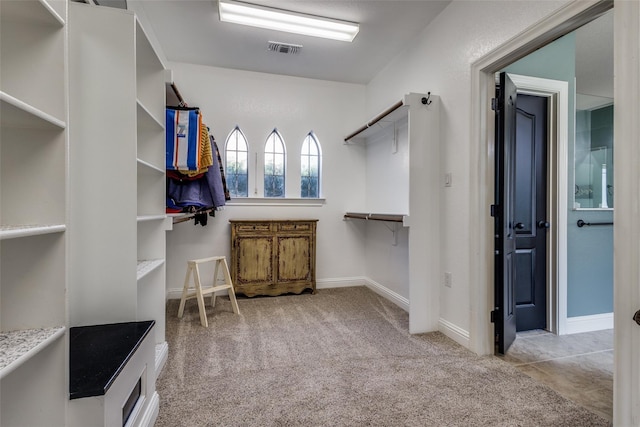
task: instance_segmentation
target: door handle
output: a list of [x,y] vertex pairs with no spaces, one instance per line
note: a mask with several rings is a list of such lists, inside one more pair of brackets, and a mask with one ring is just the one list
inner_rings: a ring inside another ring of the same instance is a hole
[[537,227],[541,229],[543,228],[547,229],[550,228],[550,223],[546,221],[542,220],[541,220],[537,222]]
[[525,227],[523,223],[519,222],[515,224],[515,229],[520,230],[524,229]]
[[640,324],[640,310],[639,310],[634,314],[633,319],[639,326]]

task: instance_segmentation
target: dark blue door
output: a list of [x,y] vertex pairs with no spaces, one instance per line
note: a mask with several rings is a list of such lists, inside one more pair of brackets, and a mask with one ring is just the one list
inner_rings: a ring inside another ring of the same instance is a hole
[[515,167],[516,174],[515,189],[516,257],[516,331],[522,331],[546,328],[547,288],[547,230],[549,226],[547,216],[547,97],[519,94],[517,100],[516,124]]
[[495,164],[495,201],[493,214],[495,219],[495,308],[492,318],[495,324],[495,334],[496,352],[504,354],[515,339],[516,331],[516,305],[515,300],[516,252],[515,192],[516,174],[515,170],[516,152],[515,148],[516,140],[516,106],[517,98],[516,87],[506,73],[501,73],[497,99],[495,107],[496,113]]

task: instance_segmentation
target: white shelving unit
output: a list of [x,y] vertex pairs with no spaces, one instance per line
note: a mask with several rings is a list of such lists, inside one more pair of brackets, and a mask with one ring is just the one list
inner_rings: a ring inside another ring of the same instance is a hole
[[155,320],[156,372],[161,369],[167,357],[167,346],[165,338],[165,173],[164,169],[165,69],[134,13],[126,10],[71,3],[69,14],[73,24],[70,28],[70,119],[71,163],[78,166],[71,169],[71,229],[70,326],[132,321]]
[[438,239],[440,225],[441,165],[439,142],[439,97],[428,94],[409,93],[391,107],[374,118],[345,138],[345,143],[362,153],[365,159],[366,171],[365,205],[349,207],[350,211],[345,213],[345,219],[357,222],[354,226],[361,227],[364,241],[366,276],[375,284],[374,289],[409,310],[409,331],[415,333],[438,330],[439,306],[440,265]]
[[67,122],[67,1],[43,0],[0,1],[0,300],[0,425],[65,425],[67,354],[66,347],[67,303],[66,299],[67,279],[66,265],[67,225]]

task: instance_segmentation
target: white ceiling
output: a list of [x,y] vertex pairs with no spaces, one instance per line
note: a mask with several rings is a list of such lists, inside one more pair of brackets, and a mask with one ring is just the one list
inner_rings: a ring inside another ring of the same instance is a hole
[[[156,38],[167,60],[236,69],[344,82],[366,84],[430,23],[452,0],[250,0],[251,3],[360,23],[360,32],[352,43],[328,40],[226,23],[219,20],[216,0],[128,0],[131,9],[132,3],[151,37]],[[300,53],[294,55],[272,52],[267,49],[268,40],[303,45]]]

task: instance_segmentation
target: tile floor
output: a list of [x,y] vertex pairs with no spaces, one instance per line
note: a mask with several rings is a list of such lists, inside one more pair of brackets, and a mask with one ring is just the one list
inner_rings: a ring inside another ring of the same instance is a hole
[[544,331],[538,330],[518,333],[515,341],[503,359],[531,377],[545,384],[563,396],[611,421],[613,408],[613,330],[607,330],[559,336]]

